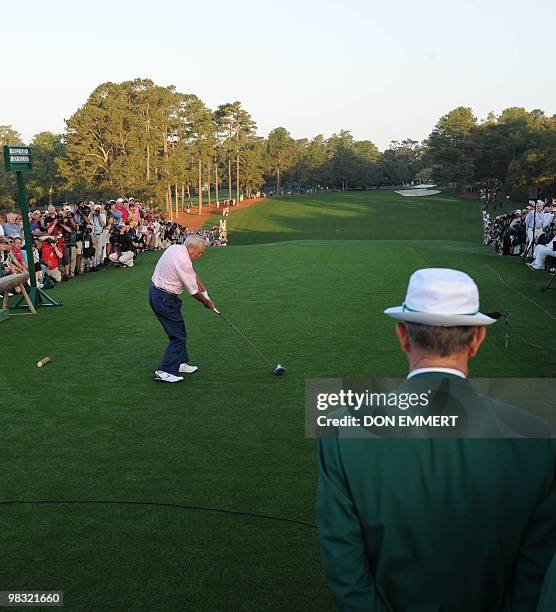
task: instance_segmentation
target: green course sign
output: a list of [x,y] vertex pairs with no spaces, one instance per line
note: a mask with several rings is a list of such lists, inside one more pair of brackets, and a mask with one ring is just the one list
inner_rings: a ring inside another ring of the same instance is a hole
[[[62,304],[57,302],[48,296],[42,289],[37,286],[34,261],[33,249],[33,238],[30,227],[28,204],[26,190],[25,181],[22,171],[32,169],[32,156],[30,147],[22,145],[4,145],[4,158],[6,171],[15,171],[18,188],[18,202],[20,207],[24,233],[29,275],[29,281],[31,285],[29,292],[29,296],[32,303],[35,307],[42,306],[61,306]],[[21,307],[23,299],[22,297],[16,304],[10,307],[16,309]]]
[[4,155],[5,169],[8,171],[15,171],[30,170],[32,167],[31,147],[16,145],[4,145]]

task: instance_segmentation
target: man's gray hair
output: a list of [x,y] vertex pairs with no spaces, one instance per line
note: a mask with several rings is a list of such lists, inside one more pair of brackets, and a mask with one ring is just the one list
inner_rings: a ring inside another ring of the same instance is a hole
[[207,242],[203,237],[196,235],[190,235],[186,238],[185,243],[185,247],[190,246],[196,249],[202,248],[201,247],[201,245],[206,247],[207,246]]
[[454,326],[450,327],[438,326],[433,326],[414,323],[404,322],[408,332],[410,343],[416,347],[428,353],[445,357],[451,354],[459,352],[463,350],[469,346],[473,338],[477,326]]

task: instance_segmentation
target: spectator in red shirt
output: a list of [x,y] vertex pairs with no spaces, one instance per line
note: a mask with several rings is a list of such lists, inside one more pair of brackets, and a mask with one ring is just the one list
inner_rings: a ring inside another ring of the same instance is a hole
[[15,260],[19,264],[25,269],[28,267],[24,256],[21,248],[22,244],[22,239],[18,236],[14,237],[11,249],[12,255]]
[[124,223],[128,222],[129,216],[129,211],[124,202],[123,198],[118,198],[116,202],[116,204],[115,208],[121,212]]
[[57,282],[61,282],[62,278],[61,272],[58,267],[60,260],[62,257],[62,252],[59,248],[56,240],[52,238],[49,238],[42,242],[40,261],[45,264],[47,268],[47,274]]

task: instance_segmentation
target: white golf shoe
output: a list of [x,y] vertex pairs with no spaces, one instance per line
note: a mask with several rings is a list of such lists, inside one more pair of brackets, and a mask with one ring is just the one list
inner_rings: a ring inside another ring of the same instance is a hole
[[183,377],[174,375],[164,371],[158,370],[155,373],[155,380],[165,382],[172,383],[176,383],[182,381]]
[[191,365],[190,365],[186,363],[181,363],[179,369],[179,373],[182,373],[191,374],[197,371],[199,367]]

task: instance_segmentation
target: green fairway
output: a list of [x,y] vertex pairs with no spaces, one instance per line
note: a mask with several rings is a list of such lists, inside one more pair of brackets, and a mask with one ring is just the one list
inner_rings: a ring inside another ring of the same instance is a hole
[[465,202],[440,194],[434,197],[403,197],[390,190],[373,192],[359,192],[335,193],[270,200],[230,214],[231,244],[253,244],[304,239],[378,240],[382,239],[413,240],[445,239],[471,241],[478,244],[481,236],[480,207],[477,202]]
[[[60,285],[50,292],[65,305],[33,316],[17,315],[0,325],[2,344],[2,500],[128,500],[182,504],[261,513],[314,523],[316,484],[315,440],[304,440],[304,379],[405,376],[406,365],[394,335],[394,322],[382,314],[384,308],[402,303],[409,275],[419,267],[455,267],[470,273],[479,285],[483,311],[511,309],[513,333],[509,350],[505,349],[503,323],[495,324],[471,370],[474,377],[548,377],[554,375],[556,292],[540,293],[547,275],[530,270],[516,258],[494,256],[491,248],[482,246],[480,204],[442,196],[412,199],[383,191],[295,197],[267,201],[229,214],[230,247],[210,249],[195,266],[219,309],[274,361],[284,363],[288,373],[279,379],[222,320],[184,295],[184,308],[192,361],[200,370],[178,385],[161,385],[152,379],[167,340],[147,303],[147,291],[158,254],[143,254],[133,269],[109,269]],[[0,506],[3,530],[0,589],[64,590],[67,610],[286,610],[321,611],[334,609],[321,572],[315,529],[307,526],[255,517],[151,506],[64,505]],[[34,363],[48,354],[53,362],[39,370]]]

